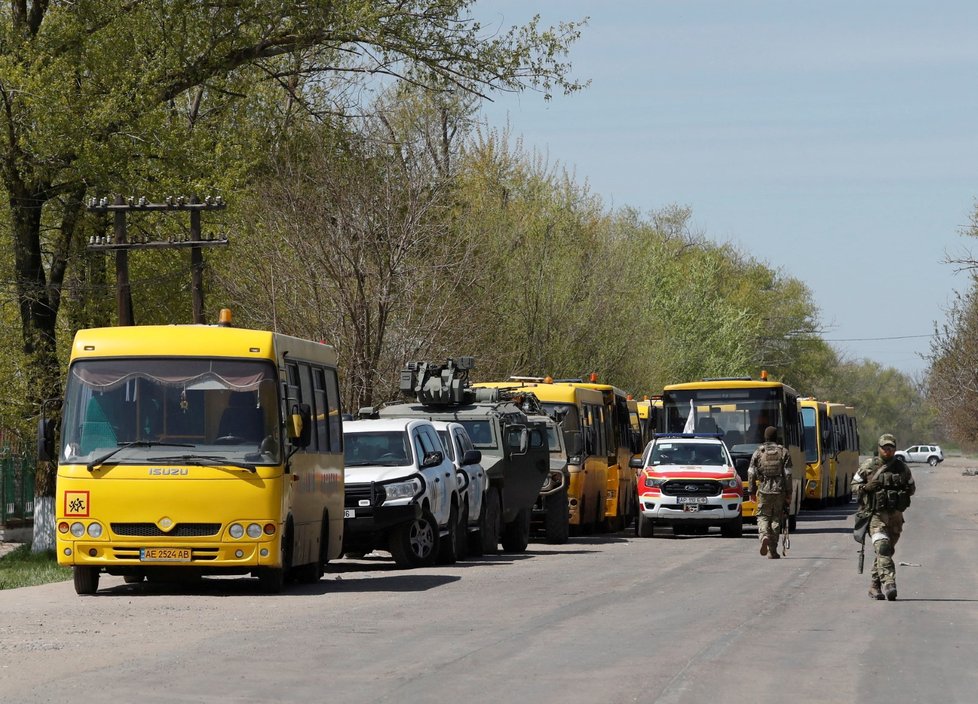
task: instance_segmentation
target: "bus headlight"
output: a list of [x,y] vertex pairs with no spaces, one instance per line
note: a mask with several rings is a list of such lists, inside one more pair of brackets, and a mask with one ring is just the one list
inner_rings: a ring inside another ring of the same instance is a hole
[[79,522],[73,522],[70,527],[70,531],[73,537],[80,538],[84,536],[85,532],[85,528],[83,524]]
[[418,477],[413,477],[406,481],[392,483],[383,485],[386,495],[384,503],[389,503],[395,501],[400,501],[413,499],[416,496],[423,490],[423,485],[421,481]]
[[245,531],[243,526],[239,524],[235,523],[230,526],[229,531],[230,536],[235,539],[239,539],[243,536]]
[[247,534],[250,538],[255,539],[261,537],[262,533],[262,527],[255,523],[250,523],[247,528]]
[[99,522],[94,522],[88,525],[87,531],[88,535],[93,538],[100,538],[102,534],[102,527]]

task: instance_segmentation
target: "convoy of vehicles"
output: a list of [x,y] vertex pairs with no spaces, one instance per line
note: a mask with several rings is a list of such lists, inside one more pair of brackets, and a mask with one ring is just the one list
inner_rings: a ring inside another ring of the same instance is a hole
[[95,593],[101,572],[123,576],[127,582],[222,574],[256,574],[264,592],[279,592],[285,580],[318,581],[328,560],[339,557],[343,538],[344,464],[335,350],[329,346],[269,332],[219,326],[189,325],[181,326],[138,326],[80,330],[74,338],[66,380],[60,448],[54,453],[52,420],[42,418],[39,430],[39,458],[57,458],[56,545],[58,563],[71,566],[77,593]]
[[742,514],[743,486],[727,447],[718,435],[676,434],[663,434],[655,437],[648,445],[640,458],[632,461],[631,466],[639,471],[638,482],[639,507],[635,527],[635,536],[652,537],[655,526],[671,527],[675,533],[704,533],[711,527],[718,527],[724,537],[741,537],[743,530]]
[[481,462],[490,479],[483,506],[478,534],[473,534],[470,545],[476,552],[495,553],[500,543],[506,552],[524,552],[528,544],[532,511],[544,483],[551,474],[546,425],[541,422],[532,421],[522,407],[522,394],[512,394],[500,389],[475,389],[468,384],[468,374],[475,361],[470,356],[439,364],[426,362],[411,363],[401,372],[400,391],[414,402],[384,404],[380,409],[361,409],[361,416],[377,415],[382,418],[407,417],[458,422],[465,428],[475,448],[481,452]]
[[[764,429],[769,426],[777,428],[777,441],[789,449],[792,465],[792,501],[789,507],[789,526],[794,530],[802,498],[802,486],[805,475],[805,462],[802,448],[803,434],[797,391],[780,382],[768,381],[765,372],[760,380],[745,378],[720,378],[666,386],[663,391],[663,410],[660,429],[664,432],[720,433],[732,456],[738,473],[746,486],[747,472],[751,456],[763,440]],[[743,517],[755,517],[756,504],[748,499],[743,502]]]
[[[408,364],[401,372],[400,389],[409,401],[360,410],[361,420],[342,421],[335,350],[326,345],[265,331],[234,329],[223,310],[221,325],[119,327],[78,331],[69,361],[60,442],[55,452],[53,420],[42,417],[38,430],[39,459],[58,459],[56,514],[58,562],[72,567],[77,593],[95,593],[101,572],[123,576],[127,582],[251,573],[265,592],[279,592],[286,580],[316,581],[330,559],[386,549],[401,568],[451,563],[468,554],[526,551],[532,527],[552,543],[564,543],[571,533],[623,529],[635,518],[635,535],[650,538],[658,526],[693,535],[717,526],[724,537],[739,537],[756,507],[744,497],[747,467],[768,425],[791,453],[793,494],[788,523],[794,528],[802,499],[813,508],[849,499],[860,446],[853,407],[801,397],[787,385],[766,379],[724,378],[665,386],[661,397],[636,401],[619,388],[595,381],[525,378],[470,384],[473,358]],[[940,446],[918,445],[896,453],[908,462],[943,462]]]
[[419,419],[393,419],[349,421],[344,425],[345,460],[346,465],[344,554],[359,557],[378,548],[389,550],[398,566],[407,568],[454,563],[457,558],[459,521],[462,511],[456,467],[448,456],[437,430],[430,421]]

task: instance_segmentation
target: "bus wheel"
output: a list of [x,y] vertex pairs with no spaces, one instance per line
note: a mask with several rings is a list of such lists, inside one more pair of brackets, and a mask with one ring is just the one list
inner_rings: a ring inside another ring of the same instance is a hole
[[421,517],[396,527],[391,533],[389,549],[397,565],[403,568],[409,568],[429,566],[433,564],[437,556],[439,534],[437,524],[433,516],[426,510]]
[[505,552],[524,552],[529,544],[530,521],[530,516],[529,509],[523,507],[517,514],[513,521],[507,524],[504,528],[501,542]]
[[484,498],[479,524],[479,529],[472,537],[470,544],[470,550],[473,555],[494,554],[498,552],[501,530],[502,511],[500,495],[498,487],[490,487]]
[[88,595],[95,594],[98,588],[100,572],[99,568],[95,567],[81,566],[73,566],[73,582],[76,593],[80,595]]
[[567,491],[565,487],[558,492],[546,496],[544,500],[545,506],[545,525],[546,543],[551,544],[563,544],[567,542],[569,535],[569,508]]
[[263,567],[258,570],[259,587],[261,591],[266,594],[276,594],[282,591],[284,583],[285,572],[283,568],[277,568]]
[[648,518],[641,512],[637,515],[635,527],[635,534],[637,537],[648,538],[654,537],[654,524],[653,519]]

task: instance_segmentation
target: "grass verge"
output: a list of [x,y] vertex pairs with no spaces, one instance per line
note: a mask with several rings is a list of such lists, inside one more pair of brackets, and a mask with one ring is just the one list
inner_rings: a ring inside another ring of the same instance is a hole
[[59,566],[53,550],[39,553],[32,553],[30,544],[23,544],[0,559],[0,590],[11,589],[69,580],[72,576],[70,568]]

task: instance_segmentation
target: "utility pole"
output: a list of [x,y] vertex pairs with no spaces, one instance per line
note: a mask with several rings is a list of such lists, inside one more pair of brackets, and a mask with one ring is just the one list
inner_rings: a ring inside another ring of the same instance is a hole
[[[128,254],[131,249],[151,249],[191,248],[191,289],[193,305],[193,323],[204,324],[203,257],[203,247],[228,245],[228,238],[203,238],[201,230],[201,211],[224,210],[226,206],[221,197],[206,197],[202,203],[197,197],[167,197],[164,203],[150,203],[145,197],[124,199],[118,194],[110,203],[107,198],[91,199],[87,207],[88,212],[112,213],[114,218],[113,235],[109,237],[92,237],[86,247],[90,250],[115,251],[116,260],[117,300],[119,325],[135,325],[128,267]],[[136,241],[130,241],[127,231],[127,214],[138,211],[151,212],[188,211],[190,216],[189,239],[150,240],[146,238]]]

